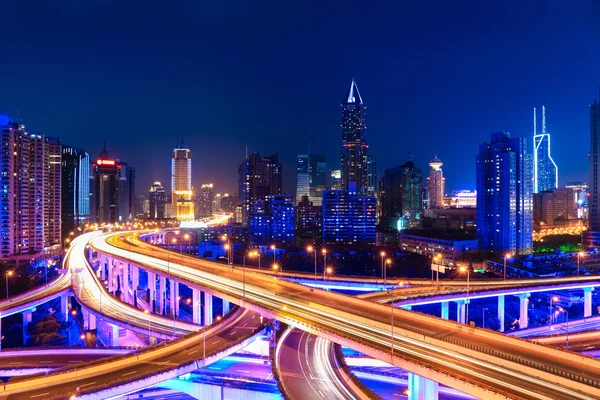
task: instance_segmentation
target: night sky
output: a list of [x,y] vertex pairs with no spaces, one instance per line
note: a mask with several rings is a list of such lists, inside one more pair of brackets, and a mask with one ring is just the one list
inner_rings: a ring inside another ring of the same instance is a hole
[[110,153],[136,167],[138,192],[144,192],[154,179],[169,185],[170,152],[183,136],[193,152],[193,184],[215,182],[217,192],[237,190],[237,165],[244,159],[245,147],[267,154],[278,152],[284,164],[284,187],[292,194],[295,186],[295,157],[308,149],[326,154],[330,168],[339,169],[340,103],[352,78],[356,80],[367,109],[369,151],[378,157],[379,169],[404,162],[408,150],[426,174],[428,161],[436,154],[443,161],[448,191],[475,187],[475,157],[479,143],[488,140],[490,132],[507,129],[515,136],[532,136],[532,107],[545,104],[561,184],[574,180],[587,180],[587,155],[589,148],[589,104],[597,99],[600,82],[600,2],[588,0],[566,1],[389,1],[387,6],[369,1],[272,2],[175,0],[171,1],[73,0],[49,1],[3,0],[0,5],[0,112],[20,119],[31,131],[61,137],[63,143],[83,148],[96,157],[105,139]]

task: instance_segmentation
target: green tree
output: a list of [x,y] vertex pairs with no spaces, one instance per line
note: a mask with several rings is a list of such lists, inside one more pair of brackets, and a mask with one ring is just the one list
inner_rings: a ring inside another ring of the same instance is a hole
[[67,327],[65,323],[59,322],[55,315],[50,315],[43,318],[35,324],[30,324],[28,327],[28,331],[29,335],[28,344],[32,346],[64,346],[68,345],[68,338],[66,332]]

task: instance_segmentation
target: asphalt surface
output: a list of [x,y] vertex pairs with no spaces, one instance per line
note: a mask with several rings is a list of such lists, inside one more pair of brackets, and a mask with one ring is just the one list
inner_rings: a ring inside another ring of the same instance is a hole
[[[457,331],[441,327],[438,319],[402,310],[398,310],[365,301],[357,305],[357,300],[340,294],[312,289],[261,274],[246,272],[239,268],[232,269],[216,263],[174,253],[167,257],[167,251],[144,242],[131,236],[131,259],[151,269],[166,273],[166,259],[170,258],[170,272],[185,282],[242,298],[276,312],[280,318],[289,318],[315,326],[337,335],[348,337],[376,349],[390,353],[390,333],[372,325],[374,321],[390,324],[392,311],[395,316],[395,324],[418,328],[428,336],[435,336],[445,340],[454,339],[465,345],[475,345],[490,349],[507,356],[513,356],[596,381],[600,375],[600,367],[585,367],[576,360],[566,360],[539,352],[534,346],[530,351],[515,347],[515,341],[499,334],[493,339],[484,339],[470,333],[468,329]],[[596,397],[561,388],[553,382],[544,381],[523,375],[520,368],[513,370],[461,355],[397,335],[394,345],[395,354],[406,358],[412,362],[440,370],[480,386],[489,387],[516,397],[532,399],[591,399]],[[103,244],[104,239],[94,240],[93,245],[113,254],[130,254],[125,250],[129,247],[115,235],[109,239],[110,245]],[[246,281],[243,289],[242,279]]]
[[[68,398],[74,394],[91,393],[103,388],[136,381],[143,377],[155,374],[158,369],[171,368],[190,364],[202,358],[204,353],[203,340],[203,334],[199,332],[195,337],[194,344],[183,350],[170,352],[165,355],[160,355],[148,361],[139,361],[103,374],[92,375],[69,381],[65,379],[57,380],[58,384],[44,387],[34,387],[22,393],[18,393],[7,396],[0,393],[0,399],[59,399]],[[245,310],[240,310],[222,323],[214,332],[210,332],[205,341],[207,357],[222,351],[244,340],[259,331],[264,327],[257,313]],[[58,375],[59,372],[50,375]]]
[[132,351],[120,351],[110,354],[103,350],[99,350],[87,349],[81,352],[73,351],[69,348],[52,350],[48,350],[41,348],[36,352],[34,347],[29,350],[23,351],[12,351],[8,354],[5,352],[0,352],[0,370],[7,369],[42,367],[56,368],[79,363],[84,363],[120,354],[124,355]]

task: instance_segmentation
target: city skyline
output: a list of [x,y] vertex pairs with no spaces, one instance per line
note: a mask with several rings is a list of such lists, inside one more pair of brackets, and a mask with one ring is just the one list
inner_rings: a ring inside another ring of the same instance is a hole
[[[587,124],[587,107],[597,96],[599,62],[586,49],[600,37],[591,15],[597,15],[598,3],[588,2],[561,8],[541,2],[528,4],[486,5],[477,10],[443,5],[431,19],[437,28],[410,21],[428,13],[424,6],[412,5],[401,11],[407,20],[402,31],[390,28],[389,19],[395,10],[370,11],[360,16],[362,24],[347,26],[346,21],[360,18],[356,13],[328,5],[312,18],[301,13],[284,22],[268,19],[264,27],[255,23],[266,10],[243,8],[244,17],[222,9],[186,9],[182,18],[180,5],[162,14],[121,4],[120,13],[100,12],[92,4],[69,10],[69,34],[59,29],[42,36],[50,21],[64,20],[63,9],[24,10],[18,3],[6,8],[7,22],[1,29],[7,53],[23,60],[21,66],[6,65],[0,84],[12,96],[0,104],[0,112],[24,122],[35,132],[60,137],[66,143],[97,155],[105,139],[111,149],[136,167],[151,158],[155,164],[138,172],[139,187],[150,187],[153,181],[169,182],[164,150],[178,141],[162,128],[175,121],[195,155],[193,187],[213,181],[217,192],[236,191],[236,168],[246,149],[280,155],[284,173],[284,192],[294,192],[296,155],[308,147],[332,161],[339,157],[339,98],[353,78],[359,83],[362,96],[368,100],[369,154],[377,155],[379,174],[388,166],[399,164],[408,150],[414,154],[416,165],[423,169],[434,154],[444,160],[447,191],[475,188],[475,170],[463,166],[472,164],[478,145],[493,131],[508,130],[515,136],[531,137],[530,109],[537,104],[545,104],[552,116],[547,129],[553,134],[561,186],[570,181],[587,180]],[[150,37],[163,37],[158,47],[142,44],[133,33],[141,26],[133,11],[150,20],[165,19],[159,26],[179,25],[172,34],[157,27]],[[203,13],[232,29],[227,37],[197,44],[197,39],[216,29],[213,22],[202,27]],[[165,60],[188,50],[192,44],[200,46],[207,57],[193,58],[186,64],[166,65]],[[17,41],[12,26],[25,13],[31,26]],[[529,22],[532,18],[561,29],[538,33]],[[569,55],[548,63],[528,62],[557,53]],[[65,40],[65,47],[48,53],[54,40]],[[105,35],[105,24],[127,27]],[[270,38],[270,28],[284,31],[283,38]],[[49,78],[43,91],[38,89],[39,75]],[[352,40],[344,41],[338,33],[345,30]],[[484,32],[478,40],[471,40],[474,32]],[[177,15],[183,23],[168,24]],[[298,32],[307,33],[301,42],[296,37]],[[257,50],[253,42],[261,42],[263,47]],[[240,42],[240,31],[249,37]],[[330,55],[322,49],[337,48]],[[441,31],[449,38],[439,40]],[[297,57],[314,53],[317,57]],[[176,36],[183,43],[173,44]]]

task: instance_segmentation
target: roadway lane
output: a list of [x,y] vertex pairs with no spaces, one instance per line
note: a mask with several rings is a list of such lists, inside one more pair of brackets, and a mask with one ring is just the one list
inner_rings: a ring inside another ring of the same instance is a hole
[[73,349],[69,348],[59,349],[48,349],[40,348],[35,349],[12,351],[4,351],[0,352],[0,370],[7,369],[42,367],[58,368],[68,365],[74,366],[74,364],[83,363],[103,358],[111,357],[117,355],[125,355],[132,352],[132,350],[112,349]]
[[337,373],[333,343],[328,340],[297,329],[292,329],[281,339],[277,349],[277,365],[279,372],[280,380],[291,399],[328,399],[352,400],[360,398],[347,389],[341,378]]
[[[167,268],[167,259],[170,258],[170,273],[193,285],[209,288],[238,299],[245,296],[245,300],[271,310],[283,321],[291,319],[318,327],[332,333],[368,344],[374,348],[390,353],[390,331],[378,327],[381,322],[389,324],[392,308],[354,299],[334,293],[311,289],[303,286],[253,273],[244,273],[243,269],[230,269],[222,265],[175,253],[167,257],[167,251],[128,235],[131,242],[132,260],[164,274]],[[394,346],[397,356],[406,357],[410,362],[440,370],[479,386],[489,387],[501,392],[505,391],[515,396],[534,399],[543,398],[552,399],[595,398],[555,384],[524,375],[519,366],[499,367],[497,363],[483,360],[490,357],[474,358],[403,336],[397,331]],[[524,359],[589,379],[594,380],[600,376],[600,367],[584,366],[577,361],[543,354],[530,344],[530,351],[516,347],[509,338],[499,334],[488,340],[474,334],[478,330],[468,329],[447,321],[401,310],[394,310],[396,331],[400,325],[410,330],[416,327],[425,334],[445,341],[457,339],[462,346],[475,345],[496,351],[504,357],[513,356],[516,361]],[[101,238],[94,241],[93,246],[100,250],[123,258],[128,257],[128,245],[117,239],[116,234],[106,242]],[[451,330],[447,328],[448,323],[457,326]],[[600,393],[591,387],[586,392]],[[245,290],[242,289],[242,279],[245,279]],[[553,354],[548,348],[545,353]]]
[[[114,367],[104,373],[88,372],[92,367],[72,370],[71,374],[63,370],[58,370],[48,375],[48,377],[57,377],[50,383],[39,384],[39,379],[31,378],[26,382],[31,382],[29,387],[17,393],[11,392],[8,396],[4,393],[0,393],[0,399],[16,400],[25,399],[32,399],[67,398],[76,393],[80,396],[87,393],[93,393],[103,388],[115,386],[137,381],[145,377],[154,375],[165,370],[171,370],[182,366],[191,364],[203,358],[204,350],[207,358],[218,353],[252,336],[265,327],[257,313],[245,310],[237,310],[234,315],[224,323],[207,332],[206,339],[202,332],[195,335],[185,348],[164,353],[165,348],[161,346],[151,352],[157,355],[149,360],[139,360],[135,354],[124,359],[134,361],[123,365],[117,361],[113,362]],[[11,390],[10,379],[5,389]]]

